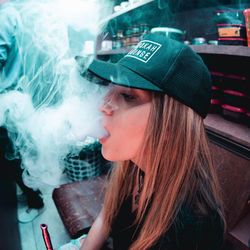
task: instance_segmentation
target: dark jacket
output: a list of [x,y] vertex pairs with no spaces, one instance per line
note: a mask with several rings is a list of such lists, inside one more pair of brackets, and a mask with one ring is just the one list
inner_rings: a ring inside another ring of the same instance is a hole
[[[162,249],[171,250],[188,250],[186,249],[195,250],[220,250],[223,243],[224,225],[217,211],[212,211],[205,216],[196,215],[193,209],[189,206],[184,204],[181,208],[174,222],[168,231],[163,235],[160,238],[155,245],[150,248],[152,250],[158,250]],[[112,227],[112,235],[114,247],[115,250],[127,250],[136,239],[137,238],[141,228],[137,225],[133,225],[135,218],[135,213],[130,213],[132,206],[132,197],[123,204],[117,217]]]

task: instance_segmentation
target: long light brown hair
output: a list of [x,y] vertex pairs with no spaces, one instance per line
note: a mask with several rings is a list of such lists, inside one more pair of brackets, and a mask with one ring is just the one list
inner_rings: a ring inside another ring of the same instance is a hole
[[[145,173],[143,187],[141,193],[137,212],[136,223],[143,222],[139,235],[130,248],[132,250],[142,250],[149,249],[160,237],[165,232],[169,229],[184,202],[195,202],[197,211],[202,214],[206,214],[210,209],[218,211],[223,219],[221,199],[217,178],[210,154],[202,118],[191,109],[172,98],[162,94],[157,93],[153,93],[152,105],[150,113],[144,141],[140,153],[140,162],[139,167],[142,163]],[[138,172],[138,168],[134,168],[133,163],[129,161],[119,163],[113,170],[107,190],[104,203],[104,222],[107,227],[110,228],[124,200],[132,194],[133,186],[133,181]]]

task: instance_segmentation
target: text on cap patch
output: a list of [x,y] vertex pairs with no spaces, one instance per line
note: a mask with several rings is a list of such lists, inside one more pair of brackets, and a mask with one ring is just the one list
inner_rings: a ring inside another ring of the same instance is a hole
[[145,63],[147,63],[153,56],[162,45],[158,43],[148,40],[143,40],[133,49],[124,57],[132,57]]

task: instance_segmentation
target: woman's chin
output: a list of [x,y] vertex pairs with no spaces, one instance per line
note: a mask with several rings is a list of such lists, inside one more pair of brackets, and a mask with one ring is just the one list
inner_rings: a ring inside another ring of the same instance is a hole
[[102,150],[101,151],[103,158],[109,161],[115,162],[118,161],[124,161],[118,157],[117,156],[114,152],[111,152],[105,149],[105,146],[102,146]]

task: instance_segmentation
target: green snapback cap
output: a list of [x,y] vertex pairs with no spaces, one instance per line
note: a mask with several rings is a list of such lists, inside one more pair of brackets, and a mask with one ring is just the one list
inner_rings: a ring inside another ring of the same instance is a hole
[[116,63],[111,63],[98,60],[94,60],[90,65],[88,70],[98,76],[115,84],[128,87],[161,92],[173,97],[180,102],[190,107],[205,119],[209,109],[211,96],[211,77],[208,69],[199,55],[194,52],[191,48],[184,44],[160,34],[147,34],[140,43]]

